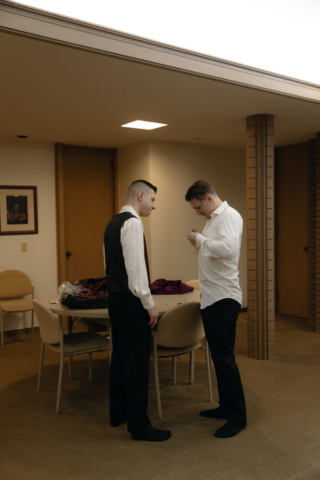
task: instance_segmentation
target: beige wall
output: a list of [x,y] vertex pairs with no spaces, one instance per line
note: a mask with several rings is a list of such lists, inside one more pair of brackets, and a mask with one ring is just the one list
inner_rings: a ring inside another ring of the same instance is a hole
[[[119,203],[119,209],[126,204],[127,198],[127,192],[128,188],[132,182],[139,179],[143,179],[150,182],[150,147],[148,142],[138,144],[127,147],[119,148],[118,153]],[[152,250],[151,239],[151,227],[150,218],[142,218],[148,251],[148,256],[151,261]],[[150,271],[152,277],[152,266],[150,260]]]
[[[0,185],[16,185],[37,186],[38,206],[38,217],[39,233],[28,235],[12,235],[0,236],[0,270],[15,269],[25,272],[31,279],[34,289],[35,298],[42,299],[54,294],[57,290],[57,260],[56,227],[55,182],[55,172],[54,145],[45,143],[34,143],[27,140],[0,140]],[[26,327],[21,314],[5,314],[4,330],[12,330]],[[26,242],[28,246],[28,252],[21,252],[21,242]],[[27,312],[26,326],[31,324],[31,316]]]
[[[193,227],[202,229],[204,225],[204,219],[196,215],[184,198],[187,189],[195,181],[199,179],[207,180],[213,184],[222,200],[227,200],[230,205],[239,211],[246,223],[246,176],[245,151],[239,150],[229,150],[193,145],[162,142],[152,142],[119,149],[119,175],[121,204],[125,203],[125,194],[124,189],[137,177],[145,178],[158,187],[155,211],[150,218],[146,232],[147,237],[152,280],[159,278],[187,280],[198,277],[197,266],[197,259],[186,239],[187,232]],[[247,292],[246,229],[245,222],[240,261],[240,281],[243,292],[243,307],[247,306]],[[152,251],[150,247],[151,240]]]
[[[160,278],[189,280],[197,277],[197,259],[186,240],[186,232],[193,227],[201,229],[204,223],[203,217],[198,218],[184,198],[187,188],[196,180],[202,178],[213,183],[222,199],[228,200],[229,204],[238,210],[245,220],[246,212],[245,173],[245,152],[162,142],[145,143],[118,149],[119,167],[120,207],[126,203],[126,191],[132,181],[141,178],[151,181],[159,188],[156,203],[156,210],[149,219],[143,219],[150,260],[152,279]],[[54,294],[57,289],[57,265],[54,144],[37,143],[26,140],[10,140],[0,139],[0,185],[36,185],[38,190],[38,211],[39,233],[34,235],[0,236],[0,271],[8,269],[20,269],[29,275],[35,288],[35,297],[41,299]],[[246,299],[246,229],[244,229],[240,267],[240,279],[244,294],[243,306],[247,306]],[[25,325],[20,314],[5,316],[5,330],[21,329],[30,324],[30,314]],[[21,242],[28,242],[28,252],[21,252]]]

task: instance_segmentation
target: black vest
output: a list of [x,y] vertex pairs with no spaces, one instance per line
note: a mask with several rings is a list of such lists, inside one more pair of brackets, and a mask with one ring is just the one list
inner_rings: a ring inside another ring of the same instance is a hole
[[121,239],[121,228],[128,219],[132,218],[136,218],[131,212],[124,212],[116,215],[107,225],[104,236],[105,260],[106,284],[108,293],[132,294],[128,286],[128,277],[125,266],[123,252],[120,237]]

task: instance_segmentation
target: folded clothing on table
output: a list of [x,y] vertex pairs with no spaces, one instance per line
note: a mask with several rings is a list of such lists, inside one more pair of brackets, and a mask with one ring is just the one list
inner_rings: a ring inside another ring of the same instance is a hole
[[151,284],[150,288],[153,295],[157,295],[182,294],[190,292],[194,290],[194,288],[184,283],[180,280],[175,280],[157,279]]

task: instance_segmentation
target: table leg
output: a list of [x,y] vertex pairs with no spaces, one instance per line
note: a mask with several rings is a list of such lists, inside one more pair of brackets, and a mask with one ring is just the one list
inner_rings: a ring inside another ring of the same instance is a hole
[[172,371],[173,381],[173,385],[176,385],[177,380],[176,365],[176,358],[174,355],[172,358]]
[[[72,379],[73,377],[73,358],[71,355],[69,358],[69,378]],[[73,330],[73,318],[72,316],[68,316],[68,333],[71,334],[72,334]]]
[[71,334],[73,333],[73,318],[72,316],[68,316],[68,333]]

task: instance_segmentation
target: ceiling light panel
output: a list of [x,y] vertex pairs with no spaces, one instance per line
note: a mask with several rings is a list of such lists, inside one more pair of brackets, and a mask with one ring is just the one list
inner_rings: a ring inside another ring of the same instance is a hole
[[121,126],[127,128],[143,129],[146,130],[151,130],[167,126],[167,124],[163,124],[159,123],[149,122],[138,120],[135,121]]

